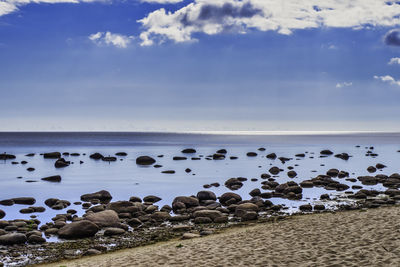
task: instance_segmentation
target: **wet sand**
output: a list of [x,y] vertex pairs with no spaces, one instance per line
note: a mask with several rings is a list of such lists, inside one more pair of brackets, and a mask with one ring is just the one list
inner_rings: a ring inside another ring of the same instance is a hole
[[362,211],[358,210],[353,211],[294,216],[286,220],[273,223],[262,223],[239,228],[229,229],[219,234],[188,240],[176,240],[138,248],[124,250],[97,256],[86,257],[76,260],[59,262],[52,264],[40,266],[140,266],[398,266],[400,259],[400,206],[394,206]]

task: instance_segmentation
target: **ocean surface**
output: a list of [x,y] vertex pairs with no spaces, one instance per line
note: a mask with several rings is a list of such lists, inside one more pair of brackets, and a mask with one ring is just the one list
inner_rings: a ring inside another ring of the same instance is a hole
[[[113,195],[113,201],[128,200],[132,196],[157,195],[163,199],[156,205],[171,204],[174,197],[181,195],[191,195],[203,190],[203,185],[218,182],[222,186],[209,188],[218,196],[230,190],[224,186],[224,182],[230,177],[245,177],[249,179],[237,192],[245,199],[250,199],[249,192],[256,188],[261,188],[261,175],[274,165],[286,170],[277,177],[277,182],[282,183],[292,180],[298,183],[325,173],[328,169],[335,168],[349,172],[351,178],[368,174],[367,167],[381,162],[388,167],[376,173],[392,174],[400,171],[400,133],[264,133],[183,133],[95,132],[1,132],[0,137],[0,153],[16,154],[16,160],[0,161],[0,200],[17,197],[34,197],[37,201],[34,206],[45,206],[45,213],[35,213],[42,222],[50,221],[53,216],[66,211],[54,211],[44,205],[44,201],[49,198],[65,199],[71,202],[79,201],[82,194],[95,192],[101,190],[107,190]],[[303,189],[303,201],[294,201],[278,198],[270,199],[275,204],[284,204],[291,210],[306,202],[318,202],[319,196],[327,191],[321,188]],[[53,151],[77,153],[81,156],[64,156],[65,159],[75,163],[65,168],[56,169],[54,165],[55,159],[45,159],[39,154]],[[15,205],[10,207],[0,206],[7,214],[4,219],[29,218],[30,214],[20,214],[19,210],[28,206],[22,205]],[[108,156],[120,152],[127,152],[127,156],[118,158],[117,162],[107,162],[90,159],[89,155],[96,152]],[[163,168],[145,167],[136,165],[135,161],[137,157],[144,155],[153,156]],[[331,156],[320,159],[320,152],[324,149],[330,149],[336,154],[345,152],[353,156],[347,161]],[[228,152],[225,160],[205,160],[205,156],[213,154],[220,148],[225,148]],[[272,153],[293,159],[283,164],[279,160],[265,159],[265,155]],[[52,175],[61,175],[63,180],[59,183],[43,182],[41,178]],[[293,166],[298,175],[295,179],[288,178],[286,174],[289,166]],[[195,148],[198,152],[193,155],[182,154],[181,150],[186,148]],[[373,152],[379,154],[376,158],[364,156],[370,147],[374,147]],[[187,156],[189,160],[173,161],[173,156]],[[350,185],[362,185],[358,182],[351,183],[340,178],[340,182]],[[72,204],[69,208],[77,209],[80,216],[83,212],[80,207]],[[257,157],[247,157],[246,152],[257,152]],[[24,160],[29,162],[24,165],[20,164],[12,165],[12,161],[20,162]],[[297,153],[306,153],[306,158],[295,158]],[[175,170],[175,174],[162,174],[163,170]],[[362,187],[384,190],[380,185]],[[192,156],[204,156],[201,160],[190,160]],[[35,153],[35,157],[26,157],[27,153]],[[237,156],[238,160],[230,160],[229,156]],[[26,170],[30,167],[36,168],[32,173]],[[266,151],[257,151],[261,147],[265,147]],[[252,178],[259,178],[256,182],[249,181]],[[190,168],[192,172],[186,173],[185,168]],[[333,195],[338,193],[334,191],[328,191]],[[165,155],[161,158],[156,156]]]

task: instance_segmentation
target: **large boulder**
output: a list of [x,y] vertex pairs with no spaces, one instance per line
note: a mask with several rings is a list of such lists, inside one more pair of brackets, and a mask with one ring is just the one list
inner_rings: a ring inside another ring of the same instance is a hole
[[141,165],[151,165],[155,163],[156,161],[152,157],[148,156],[141,156],[136,159],[136,164]]
[[0,209],[0,219],[4,218],[6,214],[3,210]]
[[158,201],[163,200],[161,198],[153,195],[148,195],[150,196],[145,196],[143,199],[144,202],[148,202],[153,203],[160,202]]
[[199,201],[197,198],[184,196],[177,196],[173,201],[172,206],[174,210],[176,210],[179,208],[176,208],[181,206],[176,204],[180,203],[183,204],[186,209],[188,208],[195,207],[199,206]]
[[154,220],[159,222],[166,221],[171,217],[169,213],[167,212],[158,211],[154,213],[149,216]]
[[27,239],[26,235],[19,233],[11,233],[9,234],[8,234],[0,236],[0,245],[9,245],[22,244],[26,242],[27,240]]
[[209,218],[214,221],[215,221],[215,219],[223,216],[223,215],[220,211],[214,210],[198,210],[193,213],[193,217],[196,218],[201,217],[205,217]]
[[225,205],[228,201],[232,199],[235,203],[242,201],[242,200],[241,196],[235,193],[231,192],[226,192],[228,193],[225,193],[219,197],[219,202],[223,205]]
[[83,220],[79,221],[73,222],[62,227],[58,232],[59,237],[62,238],[68,239],[81,238],[91,237],[95,235],[99,230],[99,227],[94,223],[90,221],[86,220]]
[[90,214],[85,217],[86,219],[87,220],[95,224],[100,227],[116,227],[120,225],[120,223],[118,215],[114,210],[107,210],[99,212]]
[[13,200],[15,204],[27,205],[31,205],[35,204],[36,200],[32,197],[21,197],[17,198],[13,198],[12,200]]
[[250,211],[258,212],[257,211],[259,210],[258,206],[252,203],[243,203],[239,205],[238,205],[235,210],[235,215],[239,217],[241,217],[246,213]]
[[106,209],[108,210],[112,210],[118,213],[125,213],[130,212],[130,210],[129,208],[135,205],[133,202],[127,201],[119,201],[115,202],[112,202],[107,205]]
[[94,193],[86,194],[85,194],[81,196],[81,200],[84,201],[89,201],[94,199],[98,199],[103,202],[106,202],[111,200],[112,198],[111,194],[107,191],[106,190],[102,190]]
[[199,201],[212,200],[216,201],[215,200],[217,199],[215,193],[214,193],[210,191],[200,191],[197,193],[197,197]]

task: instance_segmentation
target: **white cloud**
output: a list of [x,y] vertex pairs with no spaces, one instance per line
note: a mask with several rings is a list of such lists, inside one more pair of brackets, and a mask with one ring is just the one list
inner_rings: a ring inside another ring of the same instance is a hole
[[120,48],[126,48],[134,37],[132,36],[127,36],[119,34],[113,33],[106,31],[108,32],[98,32],[90,35],[88,38],[97,45],[111,45]]
[[0,0],[0,16],[6,15],[11,13],[17,11],[20,6],[26,5],[32,3],[40,4],[41,3],[53,4],[60,3],[73,3],[75,4],[80,3],[101,2],[107,2],[110,0]]
[[395,80],[392,76],[388,75],[384,75],[386,76],[374,76],[374,79],[381,80],[382,82],[386,82],[392,84],[390,85],[395,85],[400,86],[400,80]]
[[196,0],[174,12],[167,11],[163,8],[154,11],[139,21],[145,29],[140,35],[143,45],[150,45],[168,39],[178,43],[196,40],[193,36],[197,33],[202,33],[210,35],[216,34],[226,31],[244,33],[251,29],[263,31],[275,31],[281,34],[290,35],[294,30],[327,27],[337,27],[359,29],[374,26],[394,26],[400,24],[400,5],[397,1],[377,0],[354,0],[350,1],[340,0],[288,0],[284,1],[280,0]]
[[391,58],[389,62],[388,63],[389,65],[393,65],[397,64],[400,65],[400,58],[398,57],[394,57],[396,58]]
[[340,88],[352,86],[354,84],[351,82],[341,82],[343,83],[338,83],[336,84],[336,88]]

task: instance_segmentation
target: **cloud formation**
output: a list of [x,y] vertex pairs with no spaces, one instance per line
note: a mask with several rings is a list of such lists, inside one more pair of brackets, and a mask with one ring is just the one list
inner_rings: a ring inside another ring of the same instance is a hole
[[140,35],[142,45],[152,45],[156,42],[161,43],[168,39],[178,43],[183,42],[196,41],[195,34],[200,33],[212,35],[228,31],[243,33],[253,29],[261,31],[275,31],[281,34],[290,35],[294,30],[327,27],[350,28],[359,29],[372,26],[394,26],[400,24],[400,2],[383,0],[355,0],[351,1],[335,0],[306,0],[302,1],[294,0],[196,0],[173,12],[167,11],[163,8],[154,11],[139,21],[145,29]]
[[351,82],[341,82],[343,83],[338,83],[336,84],[336,88],[340,88],[352,86],[354,84]]
[[132,36],[127,36],[119,34],[113,33],[106,31],[108,32],[99,32],[92,34],[88,37],[92,42],[99,46],[104,45],[110,46],[110,45],[114,46],[118,48],[126,48],[134,37]]
[[400,58],[398,57],[394,57],[396,58],[391,58],[389,62],[387,63],[390,65],[400,65]]
[[382,82],[386,82],[392,85],[395,85],[400,86],[400,80],[395,80],[392,76],[388,75],[384,75],[386,76],[374,76],[374,79],[381,80]]
[[386,34],[384,38],[384,42],[388,45],[396,46],[400,46],[400,29],[394,29],[392,30],[391,30]]
[[0,0],[0,16],[6,15],[16,11],[22,6],[33,3],[39,4],[42,3],[52,4],[61,3],[72,3],[76,4],[80,3],[101,2],[106,2],[109,0]]

